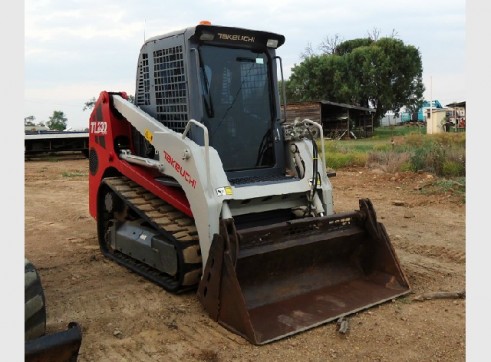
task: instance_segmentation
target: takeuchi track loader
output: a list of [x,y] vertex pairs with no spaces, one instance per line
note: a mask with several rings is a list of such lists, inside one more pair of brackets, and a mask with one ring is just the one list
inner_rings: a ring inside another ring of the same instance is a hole
[[283,74],[281,60],[275,50],[285,42],[284,36],[269,32],[201,24],[149,39],[142,46],[138,60],[134,101],[124,92],[101,92],[89,119],[89,209],[96,222],[101,251],[106,256],[174,293],[194,290],[207,313],[224,327],[259,345],[297,333],[409,293],[410,288],[384,226],[378,222],[370,199],[359,199],[359,210],[335,214],[333,207],[332,187],[326,171],[322,126],[307,119],[288,124],[281,114],[278,79]]

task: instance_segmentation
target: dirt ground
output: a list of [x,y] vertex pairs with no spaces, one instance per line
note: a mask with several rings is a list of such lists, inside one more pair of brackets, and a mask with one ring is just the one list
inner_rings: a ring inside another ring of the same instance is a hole
[[390,174],[363,168],[339,171],[333,179],[335,212],[358,210],[358,199],[364,197],[372,199],[379,221],[385,225],[412,288],[411,295],[349,316],[349,331],[344,336],[336,331],[336,323],[332,322],[263,346],[255,346],[212,321],[204,311],[193,292],[182,295],[172,295],[150,282],[103,257],[99,251],[94,221],[88,212],[88,159],[67,159],[62,161],[44,160],[25,160],[25,254],[39,269],[46,296],[48,333],[65,329],[70,321],[76,321],[82,326],[83,338],[78,361],[387,361],[465,361],[465,299],[454,298],[419,301],[412,300],[421,293],[440,292],[459,292],[465,290],[465,205],[453,194],[428,195],[422,192],[433,180],[429,174]]

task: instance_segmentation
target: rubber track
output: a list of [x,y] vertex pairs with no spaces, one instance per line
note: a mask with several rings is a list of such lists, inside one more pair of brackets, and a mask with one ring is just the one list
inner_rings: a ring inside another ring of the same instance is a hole
[[202,273],[202,260],[200,252],[198,233],[193,219],[178,210],[136,183],[124,177],[109,177],[102,181],[127,204],[130,208],[162,234],[166,240],[175,243],[176,251],[182,255],[183,264],[179,266],[178,271],[184,274],[182,278],[171,276],[116,250],[108,250],[106,246],[101,244],[103,254],[153,282],[174,293],[180,293],[196,288]]

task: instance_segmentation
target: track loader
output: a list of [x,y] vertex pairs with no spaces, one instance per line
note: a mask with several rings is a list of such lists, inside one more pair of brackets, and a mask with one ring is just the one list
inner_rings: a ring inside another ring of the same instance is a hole
[[253,344],[262,345],[311,328],[409,293],[410,288],[384,226],[378,222],[370,199],[359,199],[360,210],[334,213],[332,187],[326,171],[322,126],[307,119],[289,124],[281,114],[278,79],[283,74],[281,59],[275,52],[285,41],[284,36],[274,33],[204,23],[146,40],[141,48],[137,65],[134,101],[124,92],[101,92],[89,119],[89,209],[96,222],[101,251],[107,257],[175,293],[193,290],[210,317],[229,330],[242,336]]

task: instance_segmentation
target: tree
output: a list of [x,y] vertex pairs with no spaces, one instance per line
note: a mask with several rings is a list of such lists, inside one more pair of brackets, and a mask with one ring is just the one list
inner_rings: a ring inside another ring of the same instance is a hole
[[[92,97],[92,98],[85,102],[83,107],[83,111],[90,110],[94,108],[96,103],[97,103],[97,99],[94,97]],[[133,95],[128,95],[128,101],[134,104],[135,104],[135,99]]]
[[359,39],[354,39],[345,41],[339,44],[336,48],[334,52],[334,54],[342,56],[350,54],[355,49],[361,47],[367,46],[371,46],[374,42],[375,41],[370,38],[357,38]]
[[[326,100],[366,107],[372,107],[376,109],[373,120],[377,123],[387,111],[391,110],[397,113],[402,106],[413,107],[422,104],[424,88],[422,80],[422,60],[418,49],[411,45],[406,45],[400,40],[393,37],[383,37],[376,40],[369,38],[364,38],[349,40],[340,43],[331,54],[312,55],[293,67],[291,76],[287,84],[287,95],[294,101],[317,100]],[[377,38],[377,34],[374,29],[372,37]]]
[[66,129],[67,121],[67,119],[62,111],[54,111],[53,114],[46,123],[47,127],[52,130],[55,130],[62,131]]
[[91,99],[84,103],[83,111],[84,111],[92,109],[95,105],[96,101],[97,101],[95,97],[92,97]]
[[311,43],[308,43],[304,50],[300,55],[301,60],[302,59],[306,59],[315,54],[313,50],[312,45]]
[[35,117],[32,115],[29,116],[24,118],[24,125],[27,126],[33,126],[35,125],[34,120],[35,122]]
[[367,32],[367,34],[368,38],[374,41],[375,41],[379,40],[380,36],[380,29],[379,29],[375,27],[372,30]]
[[295,65],[292,69],[292,73],[287,83],[287,94],[288,100],[299,101],[335,99],[345,98],[342,95],[345,90],[340,75],[345,73],[341,70],[346,67],[343,64],[344,60],[341,56],[313,55],[306,59],[299,65]]
[[335,34],[334,36],[330,37],[331,36],[326,36],[326,37],[321,43],[318,48],[325,54],[334,54],[336,49],[343,40],[339,34]]

